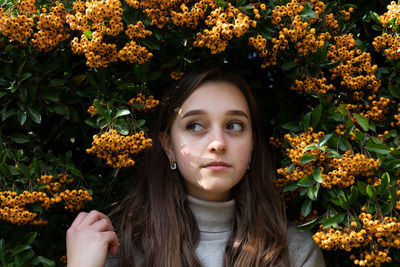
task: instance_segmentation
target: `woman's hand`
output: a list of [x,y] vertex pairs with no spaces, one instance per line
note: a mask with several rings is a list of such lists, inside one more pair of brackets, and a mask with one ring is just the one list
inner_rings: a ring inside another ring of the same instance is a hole
[[111,222],[107,216],[97,211],[94,210],[89,213],[82,212],[78,215],[68,230],[66,235],[67,247],[67,261],[68,267],[104,267],[105,262],[108,250],[113,256],[117,252],[118,246],[118,239]]

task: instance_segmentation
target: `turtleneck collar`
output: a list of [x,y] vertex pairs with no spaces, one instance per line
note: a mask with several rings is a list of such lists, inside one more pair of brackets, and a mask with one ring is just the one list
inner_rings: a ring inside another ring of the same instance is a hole
[[188,205],[194,215],[198,225],[200,232],[211,232],[215,233],[222,232],[228,232],[232,230],[232,220],[234,215],[235,209],[235,201],[234,199],[224,202],[219,202],[207,201],[196,198],[189,195],[187,197]]

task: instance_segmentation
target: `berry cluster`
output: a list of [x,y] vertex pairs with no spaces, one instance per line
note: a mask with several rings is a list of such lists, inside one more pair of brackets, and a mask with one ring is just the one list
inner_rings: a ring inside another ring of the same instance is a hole
[[90,105],[87,111],[90,115],[94,115],[97,111],[97,109],[93,106],[95,105],[91,105],[91,107]]
[[[369,177],[374,175],[373,169],[377,169],[380,161],[373,158],[368,158],[364,154],[357,153],[354,155],[348,150],[343,154],[341,158],[330,158],[326,161],[330,171],[326,174],[322,173],[323,181],[322,186],[329,188],[332,188],[332,186],[347,187],[353,185],[357,176]],[[324,168],[321,166],[322,170]]]
[[301,79],[296,79],[290,88],[290,89],[295,91],[300,94],[304,93],[315,92],[313,93],[325,94],[330,90],[334,90],[336,89],[333,84],[327,84],[327,80],[325,77],[319,78],[312,77],[310,76],[303,75],[299,78]]
[[69,190],[66,190],[60,193],[60,190],[63,184],[71,183],[74,179],[69,179],[69,174],[58,174],[57,177],[58,181],[51,175],[43,175],[37,179],[37,182],[46,186],[45,188],[47,192],[37,191],[24,191],[19,194],[14,191],[0,191],[0,220],[19,225],[29,224],[34,225],[43,225],[48,224],[48,221],[41,219],[35,219],[38,215],[37,212],[29,211],[29,204],[38,203],[46,210],[55,204],[64,201],[65,203],[65,209],[72,211],[80,210],[84,207],[84,203],[92,200],[92,199],[88,191],[84,190],[79,190],[79,197],[75,195],[69,195]]
[[323,32],[318,35],[315,28],[311,28],[311,25],[319,20],[319,15],[325,11],[326,6],[323,2],[314,0],[309,1],[313,8],[318,18],[312,18],[307,21],[301,18],[300,14],[304,8],[305,1],[292,0],[285,5],[277,6],[271,11],[271,22],[278,26],[279,31],[277,37],[273,37],[271,40],[272,46],[270,53],[265,49],[258,55],[264,58],[261,68],[265,68],[268,66],[276,64],[277,56],[278,51],[288,49],[290,44],[293,43],[294,49],[296,49],[299,55],[306,55],[310,53],[315,53],[317,49],[323,47],[326,41],[330,39],[331,35],[327,32]]
[[347,10],[349,11],[343,10],[342,9],[340,13],[344,16],[344,20],[347,21],[351,20],[350,19],[351,13],[355,12],[354,11],[354,9],[355,8],[351,7]]
[[107,67],[109,63],[116,62],[118,55],[116,44],[107,43],[103,42],[103,36],[98,32],[92,32],[90,39],[83,33],[80,39],[76,37],[71,41],[71,49],[74,53],[79,54],[84,54],[87,60],[86,65],[93,68],[102,67]]
[[340,36],[334,36],[335,44],[330,47],[327,57],[330,62],[335,62],[340,60],[340,64],[336,67],[330,69],[332,79],[342,78],[340,84],[345,88],[349,89],[350,93],[353,92],[353,100],[358,100],[363,94],[371,95],[376,93],[381,85],[381,81],[374,74],[377,69],[377,65],[371,65],[371,57],[370,53],[363,52],[357,47],[356,42],[352,34],[350,33]]
[[376,51],[379,52],[383,50],[387,60],[396,60],[400,59],[400,36],[394,35],[396,36],[387,33],[383,33],[382,35],[375,37],[373,42],[372,43]]
[[90,37],[83,33],[80,39],[76,37],[72,40],[71,45],[72,51],[77,54],[84,54],[87,59],[87,65],[90,67],[107,67],[109,63],[117,61],[118,52],[115,44],[107,43],[103,42],[104,36],[116,36],[123,30],[122,15],[122,3],[118,0],[96,0],[85,3],[85,10],[81,1],[77,1],[73,8],[75,14],[66,15],[66,20],[72,30],[77,30],[85,32],[90,31]]
[[142,94],[140,92],[136,97],[129,100],[128,104],[132,106],[135,110],[140,111],[146,112],[153,109],[159,104],[159,100],[154,99],[154,96],[152,95],[147,98]]
[[170,77],[175,80],[180,80],[183,76],[185,73],[183,72],[174,72],[174,71],[170,73]]
[[10,41],[17,41],[23,44],[26,44],[26,39],[30,37],[33,32],[32,28],[34,24],[34,20],[26,15],[22,15],[12,16],[7,13],[0,7],[0,33],[5,36],[9,37]]
[[193,44],[196,47],[204,47],[209,48],[212,54],[216,54],[221,52],[225,50],[228,45],[228,41],[235,37],[239,38],[246,33],[250,26],[256,27],[256,22],[251,20],[249,17],[233,6],[229,2],[229,7],[224,9],[220,7],[212,10],[210,14],[204,21],[207,26],[212,27],[211,30],[207,29],[203,30],[203,32],[197,32],[196,39]]
[[256,38],[252,37],[249,38],[249,45],[253,46],[257,50],[259,51],[259,55],[260,57],[264,57],[267,56],[268,52],[268,51],[266,48],[267,43],[267,39],[263,37],[261,36],[263,35],[257,35]]
[[148,51],[147,48],[136,43],[135,41],[131,40],[130,42],[126,43],[126,44],[118,53],[118,58],[123,61],[129,61],[130,63],[139,64],[143,64],[147,62],[153,55],[153,54]]
[[332,33],[332,34],[336,35],[338,34],[340,29],[339,28],[339,24],[337,20],[335,18],[333,13],[330,13],[325,16],[325,26],[329,28],[329,29]]
[[130,136],[123,136],[119,134],[116,130],[111,129],[106,132],[100,135],[101,136],[95,135],[93,136],[92,147],[85,152],[95,154],[99,158],[107,160],[107,164],[115,168],[134,166],[135,162],[131,157],[132,155],[152,146],[152,140],[149,138],[145,138],[143,130]]
[[57,3],[55,6],[51,7],[51,12],[47,14],[43,13],[39,14],[37,25],[38,32],[34,33],[31,42],[34,47],[39,50],[44,52],[49,51],[57,46],[62,42],[68,39],[70,36],[65,26],[67,13],[62,3]]
[[16,1],[17,6],[20,14],[26,14],[27,16],[31,16],[38,12],[39,11],[37,7],[36,6],[36,0],[18,0],[20,1]]
[[[400,249],[400,223],[396,217],[373,218],[372,214],[362,212],[358,217],[358,221],[352,221],[349,227],[335,229],[331,227],[325,229],[321,226],[319,231],[314,234],[313,238],[319,247],[328,250],[342,249],[350,252],[354,248],[371,246],[372,250],[361,252],[358,260],[354,254],[350,257],[354,262],[354,264],[362,266],[379,266],[386,262],[391,262],[388,249],[390,247]],[[363,207],[362,211],[366,211],[366,207]]]
[[[322,186],[330,189],[334,186],[345,188],[353,185],[357,176],[360,176],[368,178],[374,175],[373,170],[378,168],[379,161],[359,153],[353,154],[348,149],[340,158],[328,156],[326,151],[327,147],[319,148],[315,147],[315,150],[312,146],[317,143],[325,135],[324,132],[314,133],[311,127],[309,131],[298,136],[285,135],[285,139],[287,139],[293,148],[286,148],[286,153],[290,160],[295,167],[291,172],[288,167],[281,168],[276,171],[281,176],[278,180],[278,184],[283,187],[291,182],[297,181],[308,175],[313,174],[315,168],[319,168],[323,179]],[[307,154],[314,158],[303,165],[301,159]]]
[[92,201],[92,198],[90,194],[87,190],[81,190],[83,189],[75,190],[75,189],[71,191],[67,189],[59,194],[59,197],[63,199],[65,204],[64,203],[64,208],[67,210],[71,211],[71,212],[80,210],[84,208],[84,206],[85,202]]
[[[336,127],[335,132],[336,134],[341,135],[343,136],[345,133],[345,125],[343,124],[338,124]],[[354,132],[359,130],[356,126],[353,130],[353,131],[350,132],[350,136],[349,136],[351,140],[356,140],[356,136]]]
[[[383,27],[387,27],[387,23],[394,18],[398,18],[400,17],[400,8],[399,4],[394,1],[391,1],[390,5],[387,5],[387,7],[388,11],[379,17]],[[396,24],[397,22],[397,26],[400,22],[398,19],[397,19]]]
[[145,27],[145,26],[142,21],[139,21],[135,24],[129,24],[125,32],[126,35],[131,39],[147,38],[145,37],[148,36],[152,35],[152,33],[150,30],[146,30]]
[[217,7],[215,2],[211,1],[201,0],[193,5],[190,10],[185,3],[182,3],[180,7],[181,12],[177,12],[173,10],[170,12],[171,16],[171,21],[177,26],[183,27],[187,27],[195,29],[199,24],[205,17],[207,6],[210,6],[213,10]]
[[397,109],[398,114],[396,114],[394,115],[394,119],[391,123],[391,126],[394,127],[400,127],[400,104],[399,102]]

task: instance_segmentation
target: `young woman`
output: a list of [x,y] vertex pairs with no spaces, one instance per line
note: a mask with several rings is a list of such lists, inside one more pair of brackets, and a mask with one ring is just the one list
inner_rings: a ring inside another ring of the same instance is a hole
[[274,170],[265,148],[260,118],[251,90],[242,78],[216,69],[208,69],[190,73],[172,87],[161,101],[153,130],[153,147],[146,152],[142,165],[134,168],[142,173],[133,176],[131,190],[114,211],[117,236],[109,217],[96,211],[79,214],[67,232],[68,267],[86,266],[154,266],[158,267],[203,266],[217,267],[222,266],[299,266],[316,267],[325,266],[321,252],[309,234],[299,233],[291,226],[287,226],[282,203],[274,181]]

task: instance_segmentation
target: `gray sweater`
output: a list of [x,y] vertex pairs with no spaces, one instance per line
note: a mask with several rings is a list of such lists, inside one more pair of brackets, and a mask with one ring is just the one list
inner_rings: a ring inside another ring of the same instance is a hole
[[[223,202],[213,202],[201,200],[188,195],[188,204],[196,219],[200,233],[200,241],[196,249],[196,254],[204,267],[221,267],[223,263],[223,256],[225,249],[226,243],[230,235],[235,208],[235,200]],[[319,248],[312,239],[311,233],[300,233],[296,231],[294,224],[289,224],[287,231],[287,244],[291,263],[291,267],[324,267],[325,265],[322,254]],[[118,266],[117,261],[117,257],[108,257],[106,262],[105,267],[114,267]]]

